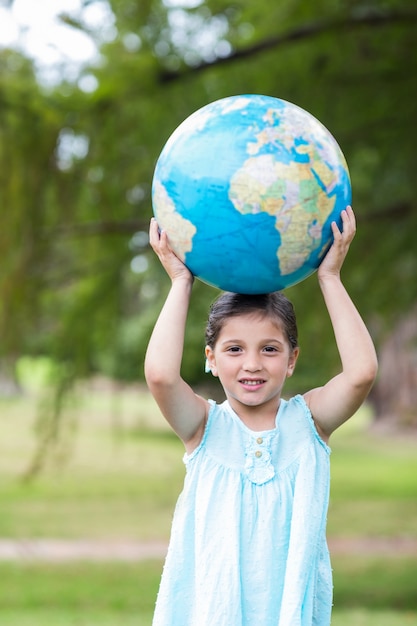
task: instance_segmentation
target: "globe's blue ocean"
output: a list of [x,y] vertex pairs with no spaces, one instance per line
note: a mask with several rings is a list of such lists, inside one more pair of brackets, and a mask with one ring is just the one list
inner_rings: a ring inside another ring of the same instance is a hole
[[[155,170],[153,186],[153,201],[156,218],[167,231],[175,251],[197,277],[222,289],[248,293],[261,293],[282,289],[303,279],[315,271],[332,242],[331,223],[334,219],[340,224],[340,213],[350,202],[350,182],[346,163],[334,139],[315,118],[295,105],[267,96],[246,95],[222,99],[204,107],[188,118],[171,136],[161,154]],[[176,248],[177,233],[183,239],[185,225],[191,229],[189,245],[184,249]]]

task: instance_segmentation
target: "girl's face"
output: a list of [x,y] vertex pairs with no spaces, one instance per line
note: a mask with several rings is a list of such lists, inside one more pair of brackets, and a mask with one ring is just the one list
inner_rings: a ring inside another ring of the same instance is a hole
[[238,414],[242,406],[270,408],[275,411],[278,407],[282,389],[286,378],[292,375],[300,349],[292,349],[279,323],[271,318],[256,313],[235,316],[226,321],[219,335],[214,349],[206,346],[206,355],[213,375],[218,376],[231,405]]

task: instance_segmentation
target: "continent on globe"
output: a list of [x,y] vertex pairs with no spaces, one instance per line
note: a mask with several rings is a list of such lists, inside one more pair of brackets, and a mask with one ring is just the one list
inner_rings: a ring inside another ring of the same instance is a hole
[[[298,166],[293,162],[288,165],[274,161],[270,154],[262,157],[248,159],[240,170],[236,173],[231,182],[230,197],[236,209],[242,213],[246,213],[263,211],[276,217],[275,226],[281,236],[281,243],[277,252],[281,276],[289,275],[302,267],[321,240],[322,228],[328,215],[333,211],[335,199],[323,191],[317,179],[308,165]],[[304,210],[296,210],[301,204]]]
[[165,187],[156,181],[153,192],[154,203],[155,201],[161,209],[160,214],[162,218],[161,222],[168,233],[176,233],[175,240],[175,245],[176,253],[184,260],[186,253],[192,251],[192,239],[196,231],[196,227],[188,220],[184,218],[177,212],[174,204],[167,194]]
[[259,95],[242,95],[215,101],[192,114],[172,134],[162,151],[155,168],[152,190],[153,210],[159,225],[166,230],[173,249],[196,277],[220,289],[242,293],[264,293],[286,288],[306,278],[316,270],[332,243],[331,222],[335,221],[341,226],[340,212],[351,202],[351,188],[347,164],[337,143],[328,130],[313,116],[298,106],[277,98]]

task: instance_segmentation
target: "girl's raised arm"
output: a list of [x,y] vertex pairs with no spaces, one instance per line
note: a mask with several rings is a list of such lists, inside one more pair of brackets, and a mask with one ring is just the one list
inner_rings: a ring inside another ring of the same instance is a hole
[[148,345],[145,361],[145,377],[150,390],[165,417],[179,437],[184,441],[187,451],[192,451],[199,443],[203,435],[208,409],[208,402],[194,393],[192,389],[182,378],[180,374],[183,351],[185,328],[193,281],[193,276],[186,267],[170,249],[166,233],[159,231],[157,223],[153,218],[150,227],[150,243],[171,279],[171,288],[156,323]]
[[368,395],[377,374],[377,361],[375,349],[369,333],[360,315],[340,279],[340,270],[356,231],[355,216],[350,206],[342,214],[343,228],[341,233],[334,222],[332,226],[335,241],[318,269],[318,279],[329,314],[333,328],[342,366],[342,371],[321,388],[314,389],[306,394],[305,397],[320,433],[326,438],[339,426],[354,414]]

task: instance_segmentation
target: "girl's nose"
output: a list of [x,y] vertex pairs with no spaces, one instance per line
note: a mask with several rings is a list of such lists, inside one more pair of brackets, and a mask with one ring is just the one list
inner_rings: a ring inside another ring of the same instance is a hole
[[256,355],[247,355],[247,357],[244,363],[244,370],[250,372],[254,372],[259,371],[262,367],[258,358]]

